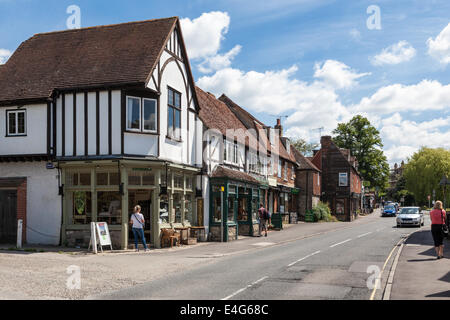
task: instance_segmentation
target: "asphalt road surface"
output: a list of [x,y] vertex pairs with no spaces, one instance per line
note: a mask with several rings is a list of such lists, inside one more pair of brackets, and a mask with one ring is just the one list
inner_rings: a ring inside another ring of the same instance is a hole
[[[251,300],[272,299],[294,300],[299,299],[360,299],[381,298],[382,290],[373,290],[376,276],[382,269],[389,255],[398,242],[408,234],[417,230],[417,227],[397,228],[394,217],[385,217],[370,217],[370,222],[362,224],[349,224],[349,228],[329,232],[324,234],[273,246],[269,246],[238,254],[218,258],[214,262],[203,265],[136,286],[99,296],[89,297],[91,299],[179,299],[197,300],[220,299],[232,300],[247,299]],[[388,271],[383,273],[382,279],[387,277]],[[426,216],[425,225],[429,224],[429,220]]]

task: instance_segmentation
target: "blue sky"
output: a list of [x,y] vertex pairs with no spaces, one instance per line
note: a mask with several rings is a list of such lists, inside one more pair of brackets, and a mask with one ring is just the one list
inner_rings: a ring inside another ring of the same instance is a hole
[[[385,151],[391,163],[404,159],[423,145],[450,148],[450,72],[450,4],[449,0],[413,1],[392,0],[352,1],[310,0],[246,1],[242,0],[146,1],[130,0],[126,1],[0,0],[0,50],[14,51],[20,43],[36,33],[66,29],[67,7],[74,4],[81,8],[81,27],[173,16],[182,17],[182,24],[195,78],[201,87],[218,95],[223,92],[268,124],[274,124],[278,115],[289,116],[283,119],[286,133],[293,137],[303,137],[311,141],[319,140],[315,128],[324,126],[324,133],[330,133],[337,124],[356,114],[366,115],[380,131],[385,145]],[[381,30],[369,30],[365,22],[371,15],[365,11],[371,4],[380,8]],[[216,39],[217,47],[206,53],[205,45],[194,41],[205,36],[205,42]],[[377,54],[383,63],[375,63]],[[401,51],[393,51],[396,44]],[[206,22],[207,28],[201,27]]]

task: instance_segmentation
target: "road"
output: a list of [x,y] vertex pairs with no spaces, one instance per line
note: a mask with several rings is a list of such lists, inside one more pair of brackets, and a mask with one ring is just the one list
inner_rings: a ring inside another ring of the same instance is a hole
[[[376,276],[383,267],[393,249],[399,241],[418,228],[396,228],[394,218],[383,218],[376,214],[363,218],[368,220],[364,223],[349,223],[347,228],[333,231],[303,239],[295,240],[277,245],[272,245],[269,238],[258,238],[262,241],[254,244],[255,249],[232,255],[217,258],[211,263],[200,265],[188,270],[183,270],[146,283],[106,294],[88,297],[90,299],[182,299],[195,300],[220,299],[233,300],[248,299],[252,300],[267,299],[367,299],[374,298],[379,300],[382,296],[382,290],[372,290],[367,284],[374,284]],[[389,266],[393,259],[389,259],[381,278],[385,280],[389,270]],[[428,216],[424,224],[429,224]]]

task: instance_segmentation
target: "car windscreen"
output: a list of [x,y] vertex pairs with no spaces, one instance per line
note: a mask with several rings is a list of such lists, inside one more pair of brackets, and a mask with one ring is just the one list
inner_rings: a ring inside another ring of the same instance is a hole
[[417,214],[419,213],[419,209],[417,208],[404,208],[401,210],[401,214]]
[[394,207],[392,206],[387,206],[383,209],[388,210],[394,210]]

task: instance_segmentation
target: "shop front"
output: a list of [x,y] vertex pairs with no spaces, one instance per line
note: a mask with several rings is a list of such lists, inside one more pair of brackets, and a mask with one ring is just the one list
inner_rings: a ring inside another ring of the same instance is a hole
[[107,222],[114,248],[126,249],[131,242],[132,234],[129,225],[129,220],[135,206],[140,204],[145,220],[144,232],[147,242],[153,247],[160,247],[160,229],[165,228],[196,226],[198,221],[196,211],[195,186],[197,168],[182,166],[158,161],[130,160],[109,160],[82,162],[83,161],[58,162],[62,173],[61,188],[63,195],[63,210],[62,243],[67,246],[88,246],[90,238],[90,222]]
[[251,236],[256,236],[259,230],[258,217],[257,218],[260,200],[264,198],[265,194],[264,190],[259,188],[258,184],[224,178],[211,178],[211,188],[210,192],[211,196],[210,211],[210,239],[213,241],[230,241],[238,239],[238,235]]

